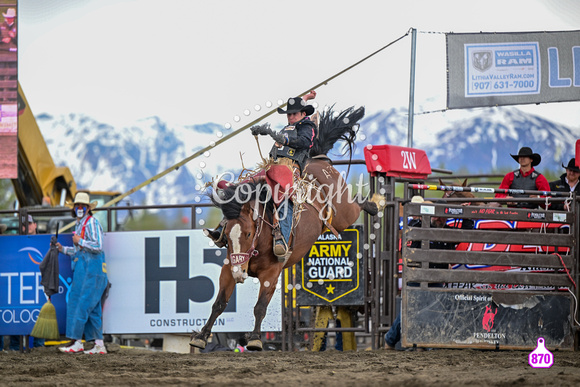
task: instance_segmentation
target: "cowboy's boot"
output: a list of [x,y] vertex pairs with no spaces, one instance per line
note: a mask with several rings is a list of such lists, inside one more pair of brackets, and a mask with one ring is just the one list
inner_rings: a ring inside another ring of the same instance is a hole
[[280,225],[278,223],[273,230],[272,233],[274,237],[273,246],[273,250],[274,254],[278,257],[279,261],[283,261],[288,249],[287,245],[280,229]]
[[222,219],[217,227],[213,230],[207,229],[203,229],[204,234],[210,238],[214,243],[217,247],[221,248],[227,246],[227,239],[225,236],[224,232],[227,221],[226,219]]

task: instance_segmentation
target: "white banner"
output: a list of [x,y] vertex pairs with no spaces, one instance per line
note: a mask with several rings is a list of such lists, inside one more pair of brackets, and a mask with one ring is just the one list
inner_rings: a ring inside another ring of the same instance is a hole
[[560,31],[555,32],[487,33],[447,34],[448,108],[466,108],[490,106],[571,101],[580,101],[580,31]]
[[541,85],[539,51],[539,45],[536,41],[531,43],[491,44],[465,44],[465,61],[466,65],[465,80],[466,89],[465,96],[469,98],[492,95],[497,96],[505,95],[506,96],[522,94],[539,94]]
[[[112,285],[109,296],[104,305],[104,332],[109,334],[174,333],[187,333],[201,329],[211,314],[211,308],[219,290],[219,276],[227,250],[208,246],[209,239],[199,230],[169,231],[106,233],[104,242],[109,281]],[[225,311],[215,322],[212,332],[251,332],[254,326],[254,307],[258,297],[259,285],[257,279],[249,278],[244,283],[237,285]],[[262,331],[281,331],[281,282],[280,278],[262,324]]]

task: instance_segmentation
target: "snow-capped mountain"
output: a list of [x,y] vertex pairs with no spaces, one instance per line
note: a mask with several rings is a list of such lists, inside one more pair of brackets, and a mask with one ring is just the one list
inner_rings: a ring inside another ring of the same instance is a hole
[[[156,116],[142,120],[128,127],[116,128],[82,115],[73,114],[58,117],[42,114],[36,118],[56,165],[64,165],[70,168],[78,187],[94,190],[107,190],[125,192],[177,163],[201,148],[215,138],[215,133],[220,127],[216,124],[194,125],[186,127],[169,127]],[[197,182],[190,168],[184,167],[166,175],[161,183],[155,182],[130,196],[133,203],[161,204],[173,204],[191,202],[195,199],[195,187]]]
[[516,169],[519,165],[508,155],[517,154],[520,147],[529,146],[542,156],[541,164],[536,168],[541,171],[563,172],[561,164],[566,165],[575,152],[575,143],[579,136],[578,132],[564,126],[556,124],[539,117],[525,114],[518,110],[505,110],[493,109],[486,117],[476,117],[456,123],[448,130],[438,136],[438,144],[430,149],[429,155],[433,166],[441,165],[449,169],[456,170],[461,168],[472,173],[485,173],[508,169]]
[[[36,118],[56,165],[69,166],[79,188],[97,190],[114,190],[125,192],[186,158],[215,141],[223,135],[221,126],[214,123],[184,126],[171,126],[158,117],[146,118],[126,127],[114,127],[80,114],[57,116],[42,114]],[[557,173],[562,171],[561,163],[565,164],[573,156],[576,139],[580,138],[579,128],[572,129],[523,112],[514,107],[508,108],[471,111],[466,111],[455,121],[445,122],[441,128],[430,126],[435,141],[428,142],[422,147],[428,154],[432,167],[449,169],[455,172],[488,173],[515,169],[517,165],[509,155],[516,154],[521,146],[529,146],[543,157],[538,169],[542,172],[550,171]],[[201,187],[213,177],[227,170],[237,175],[242,168],[237,152],[244,151],[244,167],[252,168],[258,158],[253,137],[241,135],[234,140],[209,152],[130,196],[133,203],[166,204],[189,203],[199,200]],[[354,158],[363,158],[363,149],[365,144],[388,144],[405,146],[407,142],[407,114],[405,109],[393,109],[367,115],[361,122],[358,144]],[[330,154],[333,158],[339,158],[340,151],[337,146]],[[261,153],[268,153],[263,145]],[[420,133],[421,128],[416,128],[416,133]]]

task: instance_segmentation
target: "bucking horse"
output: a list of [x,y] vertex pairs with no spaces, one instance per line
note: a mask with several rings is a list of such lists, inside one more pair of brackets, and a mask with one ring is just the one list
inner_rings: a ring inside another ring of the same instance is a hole
[[212,327],[217,318],[225,309],[236,284],[241,283],[248,277],[256,277],[260,284],[258,300],[254,308],[255,323],[254,330],[248,336],[247,349],[252,350],[262,350],[261,325],[283,269],[293,266],[301,260],[324,231],[329,230],[336,234],[352,225],[363,210],[373,216],[384,208],[385,198],[375,193],[371,199],[358,194],[354,197],[344,178],[334,167],[327,154],[339,140],[344,142],[343,153],[351,159],[359,126],[358,122],[364,115],[364,107],[352,107],[336,114],[331,108],[321,114],[319,128],[300,180],[296,185],[292,196],[294,211],[290,248],[283,261],[274,255],[272,238],[274,203],[271,190],[260,179],[248,179],[229,186],[218,193],[215,187],[210,194],[213,202],[222,212],[226,221],[224,232],[227,239],[227,257],[221,270],[218,294],[207,322],[199,332],[193,331],[189,345],[204,349]]

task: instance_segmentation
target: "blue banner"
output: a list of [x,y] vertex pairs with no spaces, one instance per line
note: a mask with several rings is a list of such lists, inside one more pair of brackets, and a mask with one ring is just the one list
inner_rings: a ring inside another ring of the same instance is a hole
[[[41,281],[39,265],[50,248],[50,235],[12,236],[6,235],[0,237],[0,335],[30,335],[38,316],[40,310],[47,300]],[[59,253],[59,292],[51,297],[51,301],[55,306],[60,334],[65,334],[66,328],[66,302],[72,279],[71,262],[70,257]],[[72,246],[72,234],[59,235],[59,242],[65,246]]]

